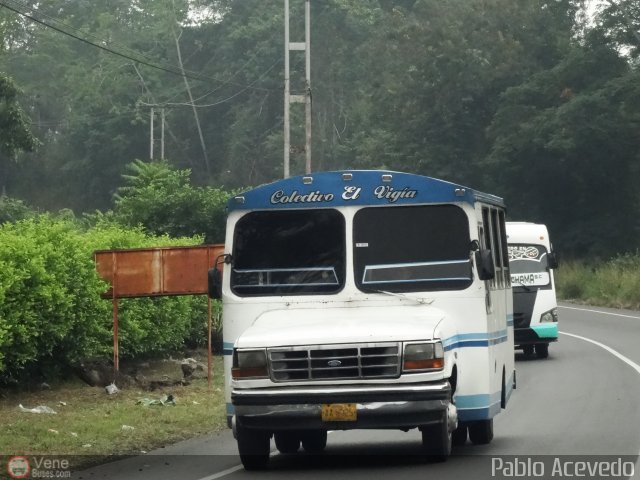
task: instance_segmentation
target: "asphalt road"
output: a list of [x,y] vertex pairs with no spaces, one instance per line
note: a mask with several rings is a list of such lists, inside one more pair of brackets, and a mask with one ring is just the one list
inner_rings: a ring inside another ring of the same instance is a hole
[[549,358],[542,360],[516,353],[517,386],[506,409],[494,421],[495,438],[491,444],[483,446],[467,445],[455,448],[452,457],[445,463],[429,464],[420,455],[420,432],[371,431],[331,432],[324,455],[280,455],[274,450],[268,470],[261,472],[245,472],[241,467],[233,437],[229,431],[180,443],[145,455],[118,461],[73,474],[75,479],[188,480],[235,480],[259,477],[266,479],[330,478],[339,479],[399,478],[406,479],[553,478],[629,478],[631,472],[639,472],[632,478],[640,478],[640,347],[640,312],[636,312],[563,304],[559,308],[560,340],[549,347]]

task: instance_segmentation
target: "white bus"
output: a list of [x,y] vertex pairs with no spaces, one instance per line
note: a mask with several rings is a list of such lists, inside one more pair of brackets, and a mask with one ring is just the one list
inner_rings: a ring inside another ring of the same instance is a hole
[[225,254],[217,261],[225,267],[209,271],[210,296],[222,299],[227,411],[245,469],[258,469],[267,466],[272,436],[279,452],[320,451],[326,447],[327,431],[351,429],[420,429],[424,455],[435,460],[446,460],[453,444],[490,442],[493,437],[493,418],[506,406],[515,381],[512,305],[505,226],[505,208],[501,198],[433,178],[390,171],[345,171],[317,173],[286,179],[245,192],[229,201]]
[[558,316],[553,269],[557,268],[557,259],[552,247],[546,225],[524,222],[506,222],[511,276],[514,299],[514,331],[516,348],[521,348],[527,356],[533,354],[535,348],[537,358],[547,358],[549,343],[558,340]]

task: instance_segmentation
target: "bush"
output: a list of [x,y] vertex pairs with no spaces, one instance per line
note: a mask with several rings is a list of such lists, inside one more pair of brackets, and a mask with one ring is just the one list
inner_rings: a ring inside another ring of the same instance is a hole
[[[94,356],[111,355],[112,341],[112,303],[100,297],[108,287],[97,275],[93,259],[93,250],[201,244],[202,239],[198,237],[172,239],[146,235],[141,228],[127,228],[103,221],[87,231],[82,231],[74,220],[41,215],[35,218],[0,225],[0,352],[0,371],[5,377],[16,377],[22,370],[54,362],[69,364]],[[206,297],[185,296],[169,298],[146,298],[121,300],[119,309],[121,357],[155,354],[181,348],[186,340],[203,336],[206,344]]]
[[640,254],[624,254],[607,261],[594,264],[577,261],[563,263],[556,273],[557,291],[559,298],[578,301],[592,305],[636,309],[640,308]]

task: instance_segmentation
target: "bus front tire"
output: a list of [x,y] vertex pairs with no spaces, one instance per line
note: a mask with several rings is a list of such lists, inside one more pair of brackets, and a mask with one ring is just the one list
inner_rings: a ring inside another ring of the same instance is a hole
[[468,433],[468,428],[466,424],[460,423],[457,428],[453,431],[452,436],[452,444],[455,446],[461,446],[465,444],[467,439]]
[[327,443],[327,430],[318,430],[316,431],[310,431],[304,432],[301,439],[304,450],[309,453],[318,453],[322,452],[325,448]]
[[421,427],[422,439],[422,446],[428,460],[432,462],[445,462],[451,453],[453,439],[452,441],[453,434],[449,430],[446,411],[441,421],[436,424],[432,424]]
[[265,431],[247,429],[237,426],[237,441],[240,458],[245,470],[260,470],[266,468],[269,460],[270,448],[270,433]]
[[298,432],[288,431],[282,432],[275,432],[274,437],[276,447],[280,453],[287,454],[292,454],[296,453],[299,449],[301,441],[300,436]]
[[548,356],[548,349],[549,345],[546,343],[539,343],[535,345],[535,350],[537,358],[542,359],[547,358]]
[[488,444],[492,441],[493,437],[493,419],[486,420],[481,420],[472,422],[468,426],[469,433],[469,437],[472,443],[478,445]]

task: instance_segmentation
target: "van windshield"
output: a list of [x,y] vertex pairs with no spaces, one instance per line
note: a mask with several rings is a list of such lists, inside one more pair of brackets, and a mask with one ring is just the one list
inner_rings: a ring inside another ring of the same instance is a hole
[[521,287],[544,287],[550,285],[551,280],[547,264],[547,250],[543,245],[521,244],[508,244],[509,264],[512,284],[514,288]]
[[240,296],[261,295],[280,295],[334,293],[343,288],[345,279],[345,220],[342,214],[335,210],[327,209],[310,210],[264,211],[251,212],[238,221],[234,231],[233,266],[231,273],[231,287],[234,293]]
[[369,207],[356,212],[353,225],[354,247],[354,271],[356,284],[359,289],[365,291],[413,292],[421,291],[454,290],[467,288],[472,283],[472,265],[470,259],[470,238],[468,217],[460,207],[453,205],[420,205],[412,206]]

